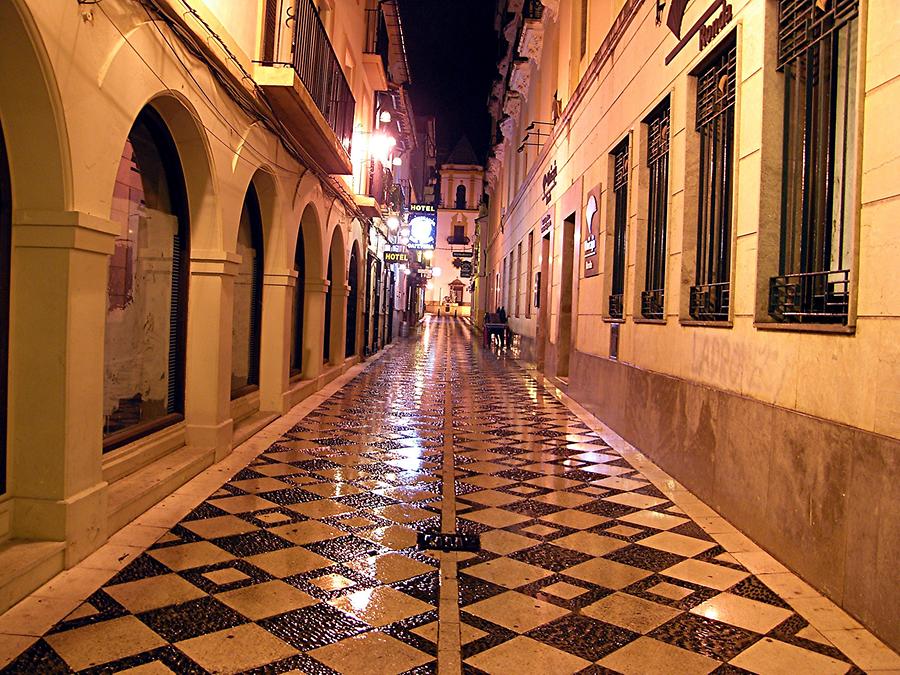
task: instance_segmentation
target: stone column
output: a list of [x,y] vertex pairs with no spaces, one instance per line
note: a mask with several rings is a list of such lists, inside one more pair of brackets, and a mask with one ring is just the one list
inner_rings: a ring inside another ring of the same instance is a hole
[[290,408],[287,395],[289,389],[293,296],[298,274],[293,269],[264,274],[262,326],[260,357],[260,410],[282,414]]
[[332,291],[331,325],[330,338],[331,339],[329,365],[341,365],[346,359],[346,335],[347,307],[350,288],[348,284],[339,284],[334,287]]
[[14,500],[12,538],[66,541],[66,566],[72,566],[107,539],[107,486],[102,477],[102,449],[104,342],[109,260],[120,225],[79,211],[47,212],[25,210],[14,213],[10,323],[9,416],[9,492]]
[[331,283],[325,279],[306,278],[305,286],[303,337],[303,362],[302,379],[313,379],[321,375],[323,364],[323,353],[325,304],[326,294]]
[[216,461],[230,453],[233,431],[233,421],[230,414],[232,326],[232,311],[234,280],[240,259],[238,254],[216,250],[193,250],[191,254],[190,277],[188,292],[188,325],[186,367],[186,407],[187,441],[190,446],[215,449]]

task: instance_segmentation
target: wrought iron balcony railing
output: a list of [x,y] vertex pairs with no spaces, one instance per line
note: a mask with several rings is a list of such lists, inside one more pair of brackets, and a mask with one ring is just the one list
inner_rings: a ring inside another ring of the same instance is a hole
[[449,245],[468,245],[470,242],[470,238],[464,235],[462,236],[451,235],[446,238]]
[[791,274],[770,278],[769,301],[769,313],[775,320],[790,323],[829,323],[846,324],[849,310],[849,269],[822,272]]
[[311,0],[266,0],[262,64],[270,66],[289,66],[293,68],[340,143],[349,154],[351,148],[355,103],[351,90],[315,6]]
[[657,289],[642,291],[641,298],[641,308],[642,316],[647,319],[664,319],[664,289]]
[[523,17],[527,20],[541,20],[544,12],[544,6],[540,0],[526,0],[523,9]]
[[366,35],[364,48],[364,52],[368,54],[377,54],[381,59],[385,72],[389,72],[389,38],[383,12],[380,7],[366,10]]
[[623,318],[623,294],[611,294],[609,297],[609,317],[619,319]]
[[730,282],[716,283],[690,286],[689,314],[693,319],[704,321],[727,321],[729,317],[730,297]]

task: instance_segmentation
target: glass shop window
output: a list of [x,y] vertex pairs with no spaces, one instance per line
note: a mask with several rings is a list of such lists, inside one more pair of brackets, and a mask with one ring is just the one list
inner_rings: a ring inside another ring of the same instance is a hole
[[189,234],[184,182],[176,148],[163,121],[149,106],[138,117],[127,139],[120,161],[114,188],[111,218],[121,226],[109,266],[107,312],[105,333],[103,414],[104,450],[110,450],[141,436],[183,419],[184,365]]

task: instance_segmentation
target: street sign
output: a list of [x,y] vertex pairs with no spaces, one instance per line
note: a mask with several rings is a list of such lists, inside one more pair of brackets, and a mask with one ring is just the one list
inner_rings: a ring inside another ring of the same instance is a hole
[[469,258],[473,257],[473,250],[460,250],[458,251],[452,251],[452,256],[455,258]]

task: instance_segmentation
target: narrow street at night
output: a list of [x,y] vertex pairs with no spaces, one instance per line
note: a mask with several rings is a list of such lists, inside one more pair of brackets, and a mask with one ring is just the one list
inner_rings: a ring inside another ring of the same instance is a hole
[[488,675],[900,675],[900,133],[900,2],[896,0],[0,0],[0,674]]
[[[124,529],[107,546],[36,593],[31,604],[2,618],[1,631],[14,621],[40,621],[47,612],[69,604],[74,609],[7,668],[11,673],[101,672],[182,673],[207,672],[399,673],[460,672],[512,673],[688,673],[773,672],[848,673],[861,671],[819,631],[854,622],[748,541],[720,517],[589,416],[575,413],[511,360],[482,349],[465,321],[431,318],[419,339],[401,342],[309,411],[291,413],[277,425],[290,428],[273,438],[252,440],[235,452],[250,463],[222,481],[226,467],[210,469]],[[416,548],[417,531],[480,534],[479,552],[445,553]],[[112,575],[98,590],[90,582]]]

